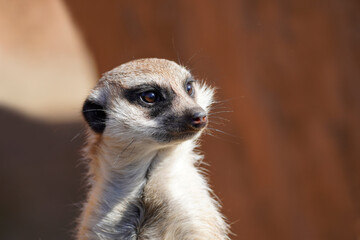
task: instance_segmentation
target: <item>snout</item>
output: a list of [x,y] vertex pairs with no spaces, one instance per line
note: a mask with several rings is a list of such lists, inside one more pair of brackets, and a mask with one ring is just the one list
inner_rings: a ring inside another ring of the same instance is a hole
[[195,130],[199,130],[205,127],[207,123],[207,115],[205,111],[201,108],[196,108],[189,110],[187,123],[189,127]]
[[159,141],[164,142],[169,142],[175,140],[185,140],[193,137],[203,129],[205,128],[208,122],[207,113],[200,107],[193,107],[195,108],[190,108],[178,115],[173,113],[168,112],[166,115],[159,119],[159,130],[152,135]]

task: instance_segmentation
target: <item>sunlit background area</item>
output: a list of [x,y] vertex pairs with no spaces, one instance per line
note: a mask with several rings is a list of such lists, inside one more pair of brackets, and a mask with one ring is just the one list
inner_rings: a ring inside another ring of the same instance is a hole
[[72,239],[87,189],[85,179],[86,170],[81,155],[85,134],[85,125],[81,116],[82,103],[102,73],[130,60],[147,57],[154,57],[170,59],[188,67],[195,76],[217,87],[217,104],[210,125],[212,133],[203,137],[201,149],[205,155],[210,183],[223,206],[222,211],[227,218],[233,232],[232,239],[261,240],[297,239],[301,240],[360,239],[360,2],[356,0],[340,1],[285,1],[231,0],[221,1],[157,0],[153,1],[39,0],[0,0],[0,239],[8,240],[29,239]]

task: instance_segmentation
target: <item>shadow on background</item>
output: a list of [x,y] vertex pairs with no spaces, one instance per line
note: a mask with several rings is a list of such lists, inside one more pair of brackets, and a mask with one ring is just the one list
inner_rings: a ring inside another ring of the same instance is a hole
[[80,123],[58,124],[47,124],[29,119],[18,113],[5,108],[0,108],[0,117],[1,121],[0,128],[1,135],[0,142],[0,188],[2,192],[0,202],[0,238],[5,240],[32,239],[70,239],[71,232],[74,231],[76,218],[80,211],[80,202],[84,197],[85,185],[83,180],[84,170],[81,166],[81,155],[80,150],[83,144],[83,127]]

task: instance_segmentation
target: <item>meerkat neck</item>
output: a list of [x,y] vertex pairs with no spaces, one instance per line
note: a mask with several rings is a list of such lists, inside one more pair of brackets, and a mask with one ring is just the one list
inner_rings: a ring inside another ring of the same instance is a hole
[[120,163],[116,165],[108,165],[107,156],[99,156],[102,163],[98,167],[99,174],[95,174],[95,180],[89,195],[89,198],[84,210],[79,231],[81,239],[204,239],[225,239],[226,226],[219,212],[216,204],[210,196],[208,187],[205,181],[194,164],[200,157],[193,152],[195,145],[193,141],[188,141],[175,146],[162,149],[137,151],[137,156],[127,156],[132,159],[119,159]]
[[[79,236],[89,236],[88,239],[93,235],[100,236],[105,239],[107,235],[118,234],[122,236],[132,237],[136,232],[135,226],[138,226],[143,214],[142,199],[144,193],[144,189],[150,177],[152,168],[155,168],[177,149],[182,147],[175,146],[159,149],[134,149],[127,146],[121,148],[117,148],[108,146],[108,147],[92,157],[92,168],[93,182],[82,217],[79,232]],[[171,162],[177,158],[170,158]],[[138,148],[134,142],[134,148]],[[172,164],[167,162],[166,165]],[[134,226],[128,227],[132,224]],[[117,226],[124,226],[120,228]]]

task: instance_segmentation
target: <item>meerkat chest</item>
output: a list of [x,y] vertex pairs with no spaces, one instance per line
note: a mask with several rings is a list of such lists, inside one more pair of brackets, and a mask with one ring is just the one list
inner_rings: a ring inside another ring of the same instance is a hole
[[[203,179],[194,166],[180,162],[180,164],[175,164],[165,169],[160,168],[155,169],[144,188],[143,194],[141,200],[144,211],[138,230],[138,239],[196,239],[192,237],[198,236],[200,230],[199,226],[207,223],[210,215],[204,213],[211,211],[212,203],[208,201],[208,195],[207,188]],[[207,239],[205,238],[195,238],[198,239]]]

